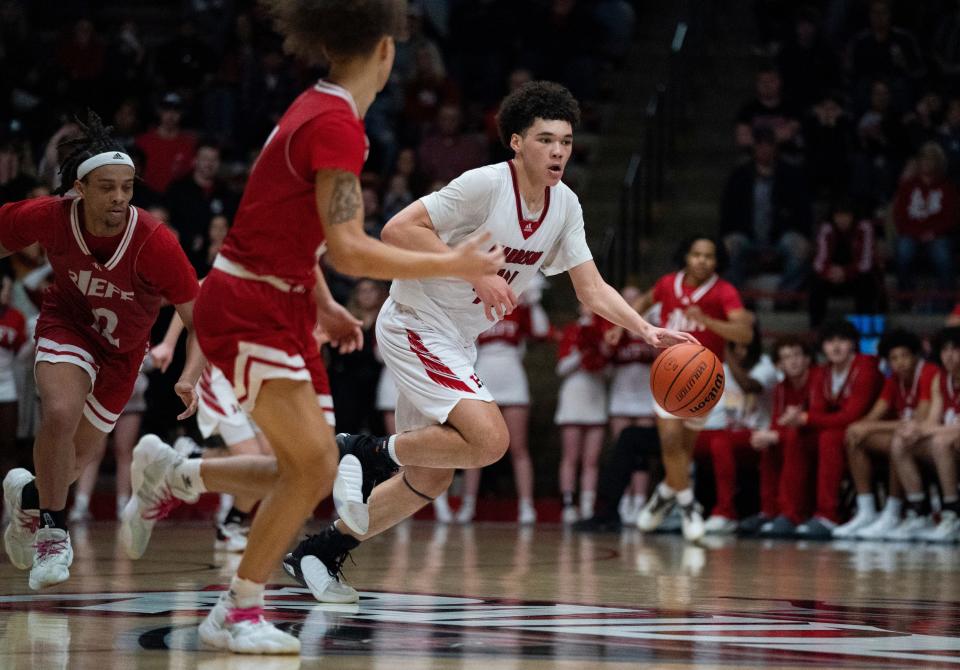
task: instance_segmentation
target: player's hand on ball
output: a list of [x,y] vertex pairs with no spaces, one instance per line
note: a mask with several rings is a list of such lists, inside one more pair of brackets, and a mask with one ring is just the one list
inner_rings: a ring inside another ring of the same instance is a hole
[[658,348],[666,348],[680,343],[701,344],[692,334],[676,330],[654,327],[645,334],[644,338],[647,343]]
[[173,359],[174,352],[173,348],[164,342],[162,342],[151,348],[148,355],[152,358],[155,367],[162,372],[166,372]]
[[180,397],[186,408],[176,419],[183,420],[188,418],[197,412],[198,402],[198,396],[193,383],[182,379],[175,384],[174,389],[178,396]]
[[334,303],[318,309],[318,325],[325,336],[325,340],[338,350],[342,354],[348,354],[363,348],[362,322],[356,318],[340,304]]
[[452,265],[453,275],[467,280],[472,283],[482,277],[494,275],[502,268],[505,260],[505,255],[500,245],[494,245],[492,249],[488,247],[491,236],[488,232],[468,238],[453,248],[453,260]]
[[473,282],[474,289],[484,308],[486,318],[491,321],[496,321],[513,312],[518,303],[517,297],[512,289],[502,277],[497,275],[483,277]]

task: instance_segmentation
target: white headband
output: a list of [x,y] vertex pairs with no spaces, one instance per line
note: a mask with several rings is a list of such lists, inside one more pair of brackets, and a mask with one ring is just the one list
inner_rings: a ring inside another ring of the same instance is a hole
[[77,169],[77,179],[81,180],[93,170],[105,165],[127,165],[134,169],[135,167],[131,157],[125,153],[118,151],[110,151],[95,155],[81,162]]

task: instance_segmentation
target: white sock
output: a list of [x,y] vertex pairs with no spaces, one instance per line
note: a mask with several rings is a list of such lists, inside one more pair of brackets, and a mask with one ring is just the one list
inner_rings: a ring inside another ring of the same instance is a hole
[[89,510],[89,506],[90,498],[86,495],[81,493],[77,493],[74,499],[73,510],[85,511]]
[[173,475],[174,481],[170,482],[172,491],[176,494],[179,491],[185,492],[184,499],[192,499],[207,491],[201,477],[201,458],[195,458],[193,459],[186,459],[174,468]]
[[519,509],[533,509],[534,507],[533,498],[519,498]]
[[580,492],[580,511],[582,516],[589,517],[593,515],[596,496],[596,492],[585,490]]
[[476,501],[476,497],[474,496],[465,495],[462,499],[462,503],[461,508],[467,507],[474,508]]
[[239,608],[262,607],[264,603],[264,584],[261,584],[235,576],[231,580],[229,593],[234,605]]
[[120,518],[123,510],[126,506],[129,501],[129,496],[125,495],[118,495],[116,498],[117,517]]
[[925,496],[922,491],[918,493],[907,493],[907,501],[914,503],[923,501]]
[[903,503],[901,499],[892,496],[887,499],[884,511],[890,514],[895,516],[899,516],[902,510]]
[[388,453],[390,457],[397,465],[402,467],[403,465],[399,460],[397,455],[395,446],[397,435],[395,434],[388,437],[387,443],[388,449]]
[[875,496],[871,493],[867,493],[865,494],[857,494],[856,501],[858,513],[868,513],[872,514],[876,512]]
[[676,498],[677,502],[680,506],[685,507],[691,505],[694,501],[694,496],[692,488],[687,488],[683,490],[676,493]]
[[662,499],[671,499],[678,493],[664,481],[657,485],[657,491]]

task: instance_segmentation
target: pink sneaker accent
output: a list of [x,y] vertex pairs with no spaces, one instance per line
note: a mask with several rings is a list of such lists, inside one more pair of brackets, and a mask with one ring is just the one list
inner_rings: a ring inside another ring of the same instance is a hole
[[156,521],[165,518],[175,509],[181,505],[182,501],[174,496],[169,487],[165,487],[162,493],[162,497],[153,505],[142,513],[142,519]]
[[264,611],[262,607],[256,606],[247,608],[240,608],[236,607],[230,608],[226,617],[226,623],[232,624],[241,622],[258,623],[263,617]]
[[68,538],[57,540],[46,540],[37,542],[32,546],[36,547],[38,560],[41,560],[48,556],[61,553],[66,550]]
[[20,525],[24,530],[28,530],[29,532],[34,533],[39,529],[40,524],[39,515],[32,515],[21,510],[18,515],[18,521]]

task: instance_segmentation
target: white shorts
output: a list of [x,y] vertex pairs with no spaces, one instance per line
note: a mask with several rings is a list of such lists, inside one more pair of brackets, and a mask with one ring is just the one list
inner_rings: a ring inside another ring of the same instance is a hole
[[397,406],[397,430],[411,430],[410,425],[429,420],[425,425],[445,423],[450,412],[459,401],[466,399],[493,402],[493,397],[475,372],[476,349],[474,344],[456,339],[421,320],[413,310],[398,304],[389,297],[380,311],[376,326],[377,343],[386,365],[394,375],[399,394]]
[[669,413],[661,407],[654,401],[654,411],[657,417],[664,419],[683,421],[683,426],[689,430],[698,431],[703,430],[710,415],[709,411],[705,416],[694,418],[682,418]]
[[608,421],[606,384],[602,372],[589,372],[582,370],[577,370],[564,379],[559,390],[557,407],[554,420],[557,425],[605,425]]
[[394,376],[388,368],[384,366],[379,377],[376,395],[376,409],[381,412],[396,411],[398,398],[398,392]]
[[610,385],[609,412],[610,416],[638,418],[654,416],[654,401],[650,386],[650,364],[636,362],[614,367],[613,374]]
[[530,403],[529,386],[522,359],[522,348],[497,342],[479,347],[476,365],[477,372],[496,402],[501,406],[524,406]]
[[211,364],[205,368],[198,384],[199,400],[197,415],[198,428],[205,439],[217,433],[229,447],[255,438],[255,431],[259,430],[253,420],[239,405],[233,387],[220,370]]

